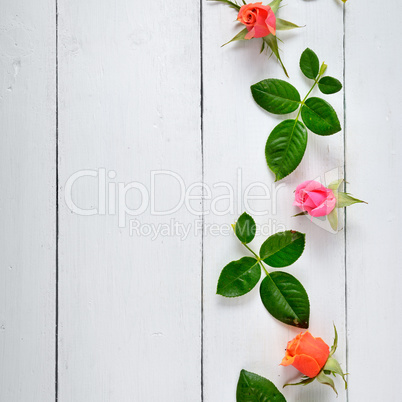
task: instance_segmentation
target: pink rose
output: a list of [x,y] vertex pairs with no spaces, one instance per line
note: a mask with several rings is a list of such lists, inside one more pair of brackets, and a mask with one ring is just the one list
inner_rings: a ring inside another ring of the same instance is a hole
[[327,188],[317,181],[306,181],[298,186],[295,192],[295,200],[293,205],[298,206],[303,211],[305,211],[313,217],[319,217],[329,215],[335,207],[337,202],[333,192],[331,189]]
[[276,35],[276,17],[270,6],[264,6],[260,1],[259,3],[247,4],[242,6],[239,11],[238,17],[238,21],[245,25],[248,31],[247,36],[246,34],[245,39],[259,38],[264,37],[270,34]]

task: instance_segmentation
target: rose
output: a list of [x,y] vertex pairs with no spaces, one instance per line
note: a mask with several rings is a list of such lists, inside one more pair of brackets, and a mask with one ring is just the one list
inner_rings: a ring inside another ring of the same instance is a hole
[[330,385],[337,394],[334,382],[328,375],[340,375],[345,383],[345,390],[347,387],[347,382],[346,377],[339,363],[333,356],[337,349],[338,337],[337,331],[334,324],[335,336],[333,345],[330,351],[328,345],[320,338],[315,338],[307,331],[296,336],[292,341],[288,342],[285,356],[280,365],[287,366],[292,365],[307,377],[296,383],[288,383],[283,386],[291,385],[306,385],[312,383],[316,378],[319,383]]
[[264,6],[260,1],[259,3],[255,3],[243,5],[239,10],[238,19],[242,24],[246,25],[248,32],[244,39],[260,38],[264,37],[270,34],[276,35],[276,17],[270,6]]
[[305,211],[313,217],[318,217],[325,216],[331,213],[334,208],[335,208],[337,201],[333,192],[331,189],[327,188],[317,181],[305,181],[296,188],[294,205],[299,207],[303,211]]
[[287,345],[286,354],[281,363],[281,365],[286,366],[292,365],[302,373],[311,378],[316,377],[320,372],[326,363],[330,354],[329,347],[321,338],[314,338],[309,331],[307,331],[296,336],[293,340],[289,341]]

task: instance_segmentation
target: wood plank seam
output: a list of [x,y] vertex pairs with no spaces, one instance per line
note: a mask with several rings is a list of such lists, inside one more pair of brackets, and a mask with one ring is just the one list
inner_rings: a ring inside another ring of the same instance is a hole
[[58,364],[59,360],[58,351],[58,341],[59,335],[58,331],[59,317],[59,146],[58,113],[59,109],[58,96],[58,85],[59,81],[58,68],[58,42],[59,38],[58,33],[58,0],[55,0],[55,54],[55,61],[56,65],[55,70],[55,93],[56,126],[55,154],[56,164],[56,170],[55,174],[56,178],[56,192],[55,190],[56,198],[56,230],[55,259],[56,257],[55,266],[55,339],[55,402],[58,402]]
[[204,108],[203,75],[203,4],[203,0],[199,0],[200,38],[200,130],[201,152],[201,180],[203,185],[201,191],[201,206],[202,214],[201,219],[202,223],[201,238],[201,286],[200,284],[201,292],[201,323],[200,327],[201,335],[201,358],[200,367],[201,373],[200,378],[201,398],[201,402],[204,402],[204,235],[205,237],[204,228],[205,220],[204,216],[205,208],[205,204],[204,200],[205,196],[205,190],[204,186],[205,182],[204,171],[204,139],[203,122]]
[[[342,43],[343,49],[343,160],[344,158],[343,164],[344,186],[345,186],[344,191],[347,192],[347,177],[346,154],[346,90],[345,86],[346,82],[346,16],[346,4],[343,4],[343,45]],[[345,331],[345,360],[346,373],[349,373],[348,366],[348,297],[347,268],[347,208],[344,208],[344,268],[345,272],[344,299],[345,323],[344,321]],[[349,398],[349,389],[345,389],[346,397],[346,401],[348,402]]]

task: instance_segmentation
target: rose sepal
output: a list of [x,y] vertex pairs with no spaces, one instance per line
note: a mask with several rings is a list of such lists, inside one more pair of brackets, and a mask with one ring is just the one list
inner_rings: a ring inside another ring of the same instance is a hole
[[322,384],[330,386],[334,391],[338,396],[338,393],[335,387],[334,382],[331,378],[326,375],[325,375],[324,371],[321,371],[317,376],[317,381],[318,381]]
[[305,386],[313,382],[317,379],[321,384],[328,385],[332,388],[337,395],[338,395],[334,382],[328,375],[332,374],[332,375],[336,376],[336,374],[340,375],[344,381],[345,385],[345,391],[347,388],[347,381],[345,377],[346,375],[342,370],[340,365],[338,361],[330,356],[327,361],[324,367],[316,377],[311,378],[304,376],[300,382],[296,383],[287,383],[283,385],[283,388],[290,386],[300,385]]
[[338,190],[340,186],[344,181],[344,179],[340,179],[335,181],[334,181],[329,184],[328,187],[330,189],[334,191],[338,191]]
[[332,229],[332,230],[336,232],[338,229],[338,215],[337,208],[334,208],[331,212],[331,213],[327,215],[328,220]]
[[339,191],[339,187],[344,181],[343,179],[339,179],[339,180],[332,182],[328,185],[328,188],[332,190],[337,201],[336,207],[339,208],[343,208],[352,205],[356,203],[363,203],[367,204],[368,203],[364,201],[353,197],[348,193]]
[[271,8],[274,13],[275,13],[279,10],[280,4],[282,0],[273,0],[272,2],[268,4]]
[[236,35],[229,41],[223,44],[221,47],[223,47],[233,42],[242,40],[246,40],[245,37],[247,34],[248,33],[247,28],[245,28]]
[[[331,356],[336,352],[338,344],[338,336],[337,329],[334,323],[334,331],[335,333],[333,345],[332,345],[329,356],[326,363],[318,376],[317,375],[317,380],[324,384],[329,385],[333,388],[336,393],[337,393],[332,379],[325,376],[327,374],[332,374],[335,376],[337,374],[341,376],[345,383],[345,389],[347,389],[347,382],[345,378],[346,373],[343,373],[342,369],[339,363],[336,359]],[[322,372],[324,374],[320,377],[322,381],[318,378]],[[327,380],[331,380],[328,382]]]
[[241,7],[241,6],[236,3],[229,0],[212,0],[214,1],[218,1],[228,5],[230,7],[236,10],[237,11],[239,11]]
[[334,195],[337,201],[337,208],[343,208],[352,205],[356,203],[363,203],[367,204],[368,203],[364,201],[353,197],[348,193],[336,191],[334,191]]
[[333,324],[334,328],[334,342],[332,346],[330,351],[329,358],[336,352],[338,344],[338,335],[337,330],[335,324]]
[[278,44],[278,37],[271,34],[270,35],[263,37],[263,43],[261,53],[264,49],[265,44],[269,47],[278,60],[286,76],[289,78],[289,76],[280,56]]
[[283,385],[283,389],[284,388],[288,386],[302,385],[305,386],[311,383],[315,380],[315,377],[311,378],[306,376],[304,376],[300,382],[296,383],[287,383]]
[[299,213],[292,216],[292,217],[296,217],[301,216],[308,215],[308,212],[307,211],[303,211]]
[[299,26],[289,21],[283,19],[277,18],[276,21],[276,30],[282,31],[295,29],[299,28],[303,28],[303,26]]
[[345,389],[347,389],[347,381],[345,377],[346,375],[347,374],[343,373],[342,369],[339,363],[335,358],[331,357],[329,357],[323,369],[324,373],[328,373],[327,372],[331,373],[335,376],[337,374],[341,376],[345,384]]

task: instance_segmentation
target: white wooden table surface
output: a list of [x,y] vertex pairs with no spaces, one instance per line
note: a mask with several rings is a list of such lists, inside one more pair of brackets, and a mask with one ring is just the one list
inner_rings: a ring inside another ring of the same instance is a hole
[[[264,309],[257,290],[237,300],[227,300],[215,295],[217,278],[223,265],[245,254],[229,231],[217,236],[217,226],[223,230],[245,210],[244,193],[261,194],[262,188],[246,189],[258,182],[269,188],[271,200],[250,202],[249,207],[266,213],[254,215],[258,224],[267,226],[270,233],[287,228],[307,233],[305,255],[288,270],[300,279],[309,293],[311,304],[311,332],[332,343],[334,321],[341,337],[337,357],[350,375],[347,393],[338,381],[339,397],[320,384],[283,390],[288,401],[327,402],[331,401],[372,402],[401,400],[399,387],[402,298],[400,219],[402,144],[400,116],[402,82],[400,72],[401,4],[395,0],[382,3],[349,0],[345,7],[337,0],[291,0],[279,15],[306,27],[283,35],[283,58],[293,82],[303,94],[309,86],[297,67],[301,51],[310,46],[329,66],[327,73],[344,81],[344,91],[330,97],[343,123],[343,131],[328,138],[310,135],[306,156],[296,172],[275,185],[264,159],[265,140],[279,119],[254,105],[249,86],[265,77],[285,78],[277,62],[258,55],[258,42],[219,47],[236,33],[235,12],[224,5],[195,0],[155,2],[115,0],[2,0],[0,18],[0,256],[0,401],[9,402],[203,402],[233,402],[239,371],[243,368],[270,378],[278,387],[298,375],[295,369],[279,367],[286,343],[299,331],[276,322]],[[344,171],[348,191],[370,204],[349,207],[342,230],[335,235],[303,218],[290,218],[296,211],[292,204],[293,190],[302,181]],[[233,208],[221,197],[233,188]],[[183,187],[194,197],[180,205]],[[265,239],[261,234],[254,242],[256,248]],[[191,228],[186,237],[178,230]],[[164,232],[149,234],[155,227]]]

